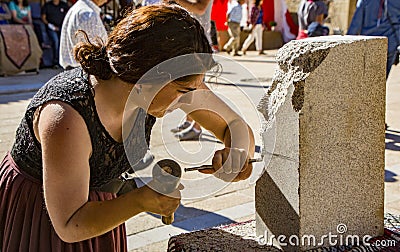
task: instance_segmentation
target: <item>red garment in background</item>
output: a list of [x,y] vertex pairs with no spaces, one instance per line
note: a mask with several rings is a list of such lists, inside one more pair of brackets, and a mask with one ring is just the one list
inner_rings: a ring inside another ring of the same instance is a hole
[[296,38],[296,40],[298,40],[308,38],[308,34],[303,30],[300,30],[299,28],[298,34]]
[[275,21],[274,6],[274,0],[264,0],[262,5],[263,15],[263,21],[267,28],[270,29],[270,24],[268,24],[272,21]]
[[291,33],[296,35],[298,31],[298,27],[295,23],[292,18],[292,16],[291,16],[289,11],[287,11],[285,15],[286,16],[286,20],[290,28],[290,31]]
[[225,31],[229,28],[224,24],[226,21],[226,15],[227,11],[228,3],[229,0],[214,0],[213,3],[211,15],[211,20],[215,21],[217,30],[220,31]]
[[[277,22],[277,18],[275,16],[275,9],[274,5],[276,0],[264,0],[263,3],[262,7],[263,11],[263,21],[266,26],[270,29],[270,27],[269,22],[273,21]],[[298,27],[293,20],[288,10],[285,13],[285,18],[290,31],[292,34],[297,35],[298,31]]]
[[[211,20],[214,20],[218,31],[227,30],[228,27],[223,24],[226,22],[226,14],[229,0],[214,0],[212,10],[211,16]],[[263,13],[263,21],[265,25],[269,28],[270,21],[276,21],[279,19],[275,17],[275,11],[274,4],[276,0],[264,0],[262,5]],[[298,31],[298,26],[294,22],[288,10],[285,13],[285,17],[283,17],[286,21],[288,28],[292,34],[297,35]],[[282,1],[284,0],[277,0]]]

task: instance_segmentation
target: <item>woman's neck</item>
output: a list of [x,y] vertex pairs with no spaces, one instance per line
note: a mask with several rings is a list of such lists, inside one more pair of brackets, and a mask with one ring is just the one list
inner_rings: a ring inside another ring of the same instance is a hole
[[109,80],[101,80],[91,75],[90,80],[92,85],[95,91],[95,96],[96,106],[103,105],[107,108],[107,112],[111,114],[120,115],[123,113],[125,106],[127,100],[134,85],[123,82],[119,78],[113,77]]
[[91,75],[90,80],[93,87],[95,96],[94,97],[96,108],[96,110],[101,122],[110,135],[117,141],[120,142],[122,141],[122,123],[123,119],[126,115],[125,110],[125,105],[128,98],[132,89],[133,85],[124,82],[119,79],[114,77],[109,80],[101,80]]

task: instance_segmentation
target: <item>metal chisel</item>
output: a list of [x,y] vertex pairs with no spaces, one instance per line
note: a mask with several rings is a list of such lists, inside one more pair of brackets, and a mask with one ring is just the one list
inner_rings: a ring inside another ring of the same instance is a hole
[[[213,169],[213,166],[211,165],[203,165],[201,166],[185,168],[184,170],[185,172],[190,171],[195,171],[207,169]],[[261,162],[264,160],[261,158],[252,158],[254,159],[249,159],[248,163],[250,164],[251,163],[257,162]]]

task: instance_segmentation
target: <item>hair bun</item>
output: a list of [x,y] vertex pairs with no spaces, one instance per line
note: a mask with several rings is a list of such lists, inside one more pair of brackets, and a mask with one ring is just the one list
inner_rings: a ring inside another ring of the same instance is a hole
[[107,80],[111,78],[113,73],[111,68],[107,54],[106,48],[100,38],[96,38],[95,44],[90,42],[86,33],[82,31],[77,31],[83,33],[86,41],[78,43],[74,48],[74,56],[77,62],[79,62],[82,67],[88,74],[97,76],[99,79]]

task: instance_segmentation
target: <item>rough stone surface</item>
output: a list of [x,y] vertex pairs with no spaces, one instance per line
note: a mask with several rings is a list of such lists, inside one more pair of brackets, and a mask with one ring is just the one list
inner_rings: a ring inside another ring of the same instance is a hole
[[[256,220],[241,222],[209,229],[176,235],[170,238],[168,244],[167,252],[188,251],[210,251],[233,252],[233,251],[248,252],[252,251],[265,252],[269,251],[278,252],[282,250],[270,245],[268,240],[265,240],[265,236],[260,236],[256,235]],[[328,247],[320,247],[307,250],[307,252],[349,252],[368,251],[372,252],[385,251],[389,252],[394,251],[399,251],[400,245],[396,240],[400,239],[399,233],[400,221],[399,217],[391,214],[385,214],[384,225],[386,229],[384,235],[379,237],[373,237],[370,241],[371,244],[366,246],[356,246],[336,245]],[[149,249],[141,251],[153,251],[150,246]],[[382,247],[383,243],[386,246]]]
[[[385,121],[385,85],[386,39],[382,38],[345,36],[331,36],[290,42],[280,49],[277,56],[279,68],[275,73],[272,87],[259,104],[259,110],[264,114],[266,121],[264,128],[264,143],[268,142],[268,130],[276,127],[276,140],[274,152],[264,174],[258,181],[256,187],[257,234],[261,235],[266,231],[276,236],[283,235],[287,237],[295,235],[300,238],[306,235],[314,235],[318,242],[324,234],[340,235],[336,229],[339,224],[345,224],[347,229],[343,235],[376,236],[383,234],[384,179]],[[282,249],[289,251],[304,250],[314,246],[287,246]],[[329,245],[326,238],[324,245]]]
[[167,252],[190,251],[208,251],[231,252],[235,251],[240,252],[246,251],[247,252],[277,252],[281,251],[280,249],[264,244],[258,240],[255,234],[255,221],[249,221],[241,223],[209,229],[192,232],[191,233],[181,234],[170,238]]

